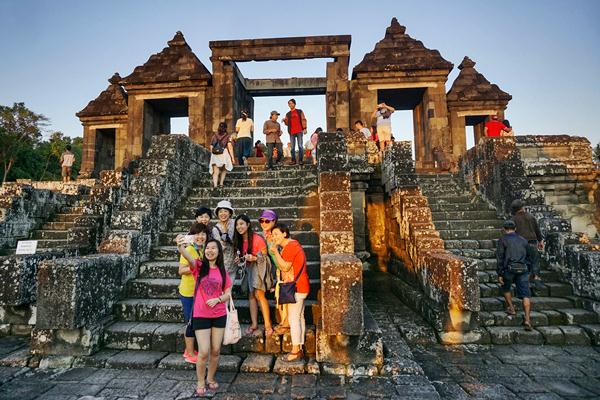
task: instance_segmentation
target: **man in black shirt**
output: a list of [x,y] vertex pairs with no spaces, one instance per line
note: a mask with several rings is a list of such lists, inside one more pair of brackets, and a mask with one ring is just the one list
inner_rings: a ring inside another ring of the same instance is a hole
[[544,241],[537,221],[533,215],[524,209],[525,205],[522,200],[516,199],[511,204],[511,208],[513,216],[513,220],[516,225],[516,233],[526,239],[530,248],[531,260],[530,279],[532,282],[534,288],[539,288],[543,285],[540,276],[539,278],[540,268],[540,255],[539,251],[543,250],[544,246]]
[[511,288],[513,281],[516,285],[516,296],[522,299],[524,312],[524,320],[523,324],[528,331],[532,329],[530,320],[531,300],[530,302],[531,294],[529,286],[529,274],[528,269],[530,249],[526,240],[515,232],[515,223],[511,220],[507,220],[504,224],[504,228],[505,234],[499,239],[497,247],[497,268],[498,280],[502,290],[506,303],[506,312],[510,315],[516,315],[515,309],[512,301]]

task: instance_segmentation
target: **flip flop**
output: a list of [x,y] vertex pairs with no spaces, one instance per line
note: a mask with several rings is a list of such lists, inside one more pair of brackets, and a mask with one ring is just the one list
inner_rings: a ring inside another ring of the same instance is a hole
[[218,382],[214,381],[215,382],[207,381],[208,388],[211,390],[216,391],[219,387],[219,386]]
[[272,336],[274,332],[274,330],[271,326],[270,328],[265,328],[265,336],[268,337]]
[[244,331],[246,335],[252,335],[258,328],[259,327],[254,328],[250,326],[251,327],[249,327]]
[[505,311],[505,313],[511,316],[515,316],[516,315],[516,311],[514,309],[506,308]]
[[532,331],[533,329],[531,323],[529,322],[524,321],[523,324],[525,331]]
[[206,396],[207,392],[207,390],[206,386],[202,386],[204,387],[197,387],[195,390],[194,395],[198,397],[202,397]]

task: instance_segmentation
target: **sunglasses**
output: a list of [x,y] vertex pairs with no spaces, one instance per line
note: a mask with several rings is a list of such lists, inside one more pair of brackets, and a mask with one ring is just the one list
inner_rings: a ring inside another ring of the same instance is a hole
[[263,224],[264,223],[269,223],[273,221],[266,219],[259,219],[259,223]]

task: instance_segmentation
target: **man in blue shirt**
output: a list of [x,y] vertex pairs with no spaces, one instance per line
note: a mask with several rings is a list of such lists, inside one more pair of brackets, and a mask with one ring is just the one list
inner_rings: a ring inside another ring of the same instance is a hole
[[506,303],[506,312],[510,315],[516,315],[515,309],[512,301],[511,288],[513,281],[515,284],[517,297],[522,298],[524,313],[524,320],[523,325],[527,331],[532,330],[530,319],[531,303],[531,294],[529,286],[529,276],[530,252],[527,240],[515,232],[516,225],[511,219],[504,222],[504,228],[505,234],[499,239],[497,247],[497,268],[498,280],[502,290]]

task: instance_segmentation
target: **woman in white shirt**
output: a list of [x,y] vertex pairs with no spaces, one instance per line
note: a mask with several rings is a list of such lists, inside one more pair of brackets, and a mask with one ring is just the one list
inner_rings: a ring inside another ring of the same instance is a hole
[[241,114],[241,118],[238,119],[236,123],[236,132],[237,136],[236,141],[236,156],[239,165],[244,165],[246,159],[250,156],[252,149],[252,144],[253,122],[248,116],[248,110],[242,110]]

